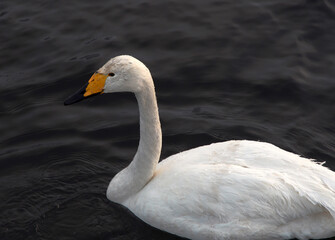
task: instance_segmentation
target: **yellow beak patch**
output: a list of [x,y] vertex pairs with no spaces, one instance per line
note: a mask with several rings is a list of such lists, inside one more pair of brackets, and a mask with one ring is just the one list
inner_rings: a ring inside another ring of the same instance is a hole
[[84,97],[87,97],[94,94],[99,93],[103,93],[104,85],[105,87],[105,82],[108,76],[100,73],[94,73],[90,79],[88,83],[88,85],[84,94]]

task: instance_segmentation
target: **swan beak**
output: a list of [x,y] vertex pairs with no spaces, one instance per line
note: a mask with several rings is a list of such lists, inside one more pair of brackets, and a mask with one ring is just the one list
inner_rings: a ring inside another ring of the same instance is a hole
[[80,101],[91,96],[94,96],[98,94],[102,94],[104,89],[105,83],[108,76],[100,73],[94,73],[90,79],[87,84],[86,84],[79,90],[76,93],[69,97],[65,100],[64,105],[69,105]]

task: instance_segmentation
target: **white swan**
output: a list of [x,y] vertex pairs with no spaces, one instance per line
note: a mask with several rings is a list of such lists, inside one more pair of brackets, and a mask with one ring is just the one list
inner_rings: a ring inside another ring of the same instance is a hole
[[99,93],[126,92],[134,92],[137,99],[140,113],[140,138],[138,150],[131,164],[112,179],[107,190],[108,200],[124,205],[145,222],[155,227],[180,236],[196,240],[217,239],[290,239],[327,238],[335,235],[335,173],[313,161],[283,150],[268,143],[249,141],[230,141],[203,146],[173,155],[158,164],[162,142],[161,129],[153,81],[150,73],[143,63],[130,56],[118,56],[110,60],[92,76],[88,83],[74,95],[65,101],[66,105]]

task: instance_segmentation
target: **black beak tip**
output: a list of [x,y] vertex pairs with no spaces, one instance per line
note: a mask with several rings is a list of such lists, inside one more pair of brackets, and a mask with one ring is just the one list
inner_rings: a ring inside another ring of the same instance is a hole
[[84,94],[86,90],[86,88],[88,84],[87,84],[81,88],[81,89],[71,96],[67,98],[64,102],[65,107],[66,105],[70,105],[74,103],[78,102],[84,99]]
[[81,100],[75,101],[70,98],[67,99],[64,101],[64,106],[70,105],[79,101]]
[[65,105],[70,105],[80,101],[84,99],[84,96],[80,95],[74,95],[70,97],[64,101],[64,105],[67,106]]

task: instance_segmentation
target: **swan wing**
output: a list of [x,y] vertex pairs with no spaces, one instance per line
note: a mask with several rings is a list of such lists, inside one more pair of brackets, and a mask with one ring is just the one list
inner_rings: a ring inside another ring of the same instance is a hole
[[180,164],[189,164],[193,166],[197,164],[214,165],[223,164],[228,169],[233,166],[251,169],[257,172],[264,173],[271,173],[271,176],[266,176],[269,181],[277,176],[280,180],[293,188],[302,197],[304,197],[314,204],[319,204],[326,208],[335,220],[335,173],[322,165],[324,163],[318,163],[311,159],[307,159],[279,148],[269,143],[244,140],[237,140],[217,143],[193,149],[174,155],[167,159],[166,164],[176,166]]

